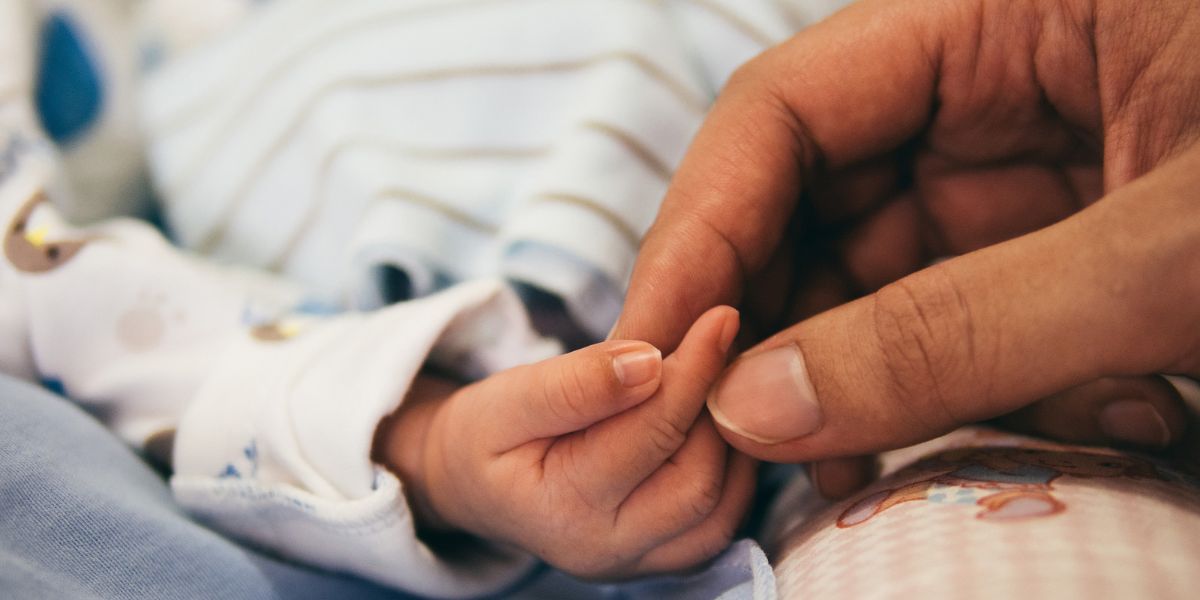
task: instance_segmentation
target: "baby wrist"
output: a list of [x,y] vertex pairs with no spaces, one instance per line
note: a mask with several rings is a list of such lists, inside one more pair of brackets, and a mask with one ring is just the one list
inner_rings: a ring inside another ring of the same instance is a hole
[[[443,391],[447,397],[454,387],[451,383],[419,376],[414,382],[407,399],[401,408],[381,421],[376,433],[372,454],[373,460],[395,474],[400,480],[417,529],[422,532],[446,532],[454,529],[434,506],[430,488],[429,465],[429,444],[435,443],[431,430],[439,409],[444,403]],[[433,478],[440,482],[443,478]]]

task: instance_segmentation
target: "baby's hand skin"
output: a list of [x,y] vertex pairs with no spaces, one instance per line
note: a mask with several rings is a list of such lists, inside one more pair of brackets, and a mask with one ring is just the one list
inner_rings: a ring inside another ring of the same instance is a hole
[[664,360],[651,344],[629,341],[604,342],[561,357],[507,371],[457,391],[414,389],[414,394],[434,397],[429,400],[411,396],[401,410],[381,427],[376,449],[380,459],[401,476],[420,523],[433,530],[464,531],[486,539],[515,545],[578,577],[610,579],[686,569],[714,556],[729,543],[748,506],[753,490],[754,462],[726,447],[703,410],[706,393],[725,364],[726,354],[738,328],[737,312],[718,306],[697,320],[675,353]]

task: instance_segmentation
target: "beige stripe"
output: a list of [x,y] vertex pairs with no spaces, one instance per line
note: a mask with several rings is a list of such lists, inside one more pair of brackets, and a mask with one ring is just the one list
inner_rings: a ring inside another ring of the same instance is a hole
[[[491,5],[528,2],[530,0],[466,0],[452,3],[447,2],[437,3],[380,15],[369,15],[360,20],[347,22],[341,26],[324,32],[305,45],[288,54],[262,78],[254,82],[253,88],[246,93],[230,114],[240,114],[267,89],[279,80],[293,68],[327,45],[347,35],[379,27],[390,27],[420,18],[439,17],[445,13]],[[209,93],[200,96],[173,113],[148,124],[148,128],[152,135],[166,135],[172,130],[181,129],[201,116],[226,93],[230,86],[228,82],[214,84]],[[630,0],[639,3],[659,4],[662,0]],[[242,60],[250,57],[242,56]]]
[[[525,2],[529,0],[467,0],[453,3],[442,2],[381,15],[370,15],[363,19],[349,22],[324,32],[305,45],[288,54],[261,79],[254,82],[253,88],[242,96],[243,100],[232,112],[238,114],[244,111],[248,105],[260,97],[261,93],[287,74],[291,69],[328,44],[346,35],[378,27],[387,27],[424,17],[438,16],[442,13],[494,4]],[[213,85],[209,93],[200,96],[172,114],[149,124],[148,128],[153,135],[161,135],[171,130],[183,128],[200,117],[228,91],[230,83],[224,82]],[[251,58],[243,55],[240,60]]]
[[[624,51],[615,51],[577,60],[527,65],[487,65],[438,69],[421,72],[352,78],[328,84],[320,89],[308,99],[284,129],[284,133],[276,138],[248,169],[209,231],[202,236],[196,248],[203,253],[211,252],[219,244],[239,205],[254,181],[254,175],[262,171],[268,161],[289,144],[315,106],[324,98],[344,89],[380,87],[473,77],[515,77],[569,72],[581,70],[608,63],[623,63],[635,67],[667,88],[688,107],[698,113],[704,113],[706,103],[702,98],[650,60],[636,53]],[[167,185],[169,191],[190,190],[201,169],[206,163],[205,158],[214,154],[217,146],[237,122],[232,121],[225,124],[197,156],[191,167],[174,182]]]
[[329,173],[342,155],[354,150],[374,147],[385,153],[421,160],[456,161],[489,160],[524,160],[538,157],[548,153],[548,148],[429,148],[408,146],[381,140],[353,138],[340,141],[323,159],[314,179],[315,200],[307,207],[305,215],[281,249],[267,264],[269,269],[280,270],[315,225],[329,198],[326,190]]
[[592,213],[609,223],[627,242],[635,252],[640,246],[641,237],[634,228],[619,215],[608,207],[596,201],[577,195],[566,193],[556,193],[552,192],[536,195],[531,202],[544,202],[568,204]]
[[726,7],[713,0],[685,0],[706,10],[723,20],[731,27],[742,33],[762,46],[764,50],[778,43],[773,37],[744,18]]
[[395,201],[424,207],[441,215],[450,220],[484,234],[493,235],[499,231],[499,226],[484,221],[475,217],[443,200],[412,190],[401,188],[388,188],[378,194],[379,200]]
[[612,125],[596,121],[583,122],[582,127],[605,134],[615,140],[653,172],[664,181],[669,182],[672,176],[672,170],[665,162],[661,160],[647,147],[631,134]]
[[[543,156],[549,152],[549,147],[524,148],[426,148],[409,146],[381,140],[352,138],[339,142],[322,160],[314,180],[315,200],[309,205],[303,218],[280,250],[266,265],[271,270],[281,270],[303,240],[315,226],[329,199],[326,189],[326,183],[330,172],[341,156],[351,151],[374,147],[383,152],[414,159],[448,161],[495,160],[526,160]],[[613,125],[597,121],[586,121],[580,126],[612,138],[663,180],[669,182],[672,173],[670,168],[635,137]]]

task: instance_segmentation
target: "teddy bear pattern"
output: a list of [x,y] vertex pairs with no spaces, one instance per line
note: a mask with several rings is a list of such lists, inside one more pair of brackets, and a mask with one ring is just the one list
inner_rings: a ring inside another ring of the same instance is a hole
[[837,521],[839,529],[859,526],[890,509],[904,503],[922,501],[934,504],[979,506],[976,518],[988,521],[1001,521],[1050,516],[1067,508],[1054,494],[1054,482],[1064,476],[1079,478],[1108,478],[1165,479],[1151,462],[1137,457],[1099,451],[1028,448],[959,448],[939,453],[910,466],[908,472],[923,474],[919,480],[901,486],[874,492],[856,502],[842,512]]

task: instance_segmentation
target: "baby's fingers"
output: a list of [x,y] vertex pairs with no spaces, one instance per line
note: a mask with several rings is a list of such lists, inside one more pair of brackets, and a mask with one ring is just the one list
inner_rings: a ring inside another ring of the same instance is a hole
[[757,461],[731,448],[720,501],[707,518],[687,531],[655,548],[643,556],[633,571],[639,576],[675,572],[694,567],[704,561],[714,558],[729,546],[742,523],[753,499]]
[[705,520],[721,502],[729,447],[719,435],[708,416],[704,415],[688,435],[682,447],[624,499],[618,506],[614,520],[613,537],[619,547],[649,549],[677,536]]
[[675,353],[663,361],[662,386],[652,398],[585,431],[563,441],[551,451],[570,458],[569,468],[579,475],[576,486],[587,486],[582,491],[604,506],[616,507],[644,480],[657,470],[682,447],[704,406],[707,392],[726,363],[726,354],[738,328],[738,312],[730,307],[717,307],[704,314],[691,328]]
[[[583,553],[563,553],[574,558],[571,562],[554,564],[577,576],[592,579],[617,579],[639,574],[636,568],[646,554],[696,528],[725,503],[723,485],[726,480],[727,458],[731,450],[717,432],[710,418],[706,414],[693,429],[680,449],[632,494],[609,514],[596,514],[601,520],[592,519],[598,543],[593,544]],[[714,540],[707,547],[714,547],[718,543]]]
[[590,346],[568,354],[500,373],[469,388],[471,402],[465,407],[480,415],[474,421],[482,425],[476,434],[483,436],[489,452],[499,454],[535,440],[555,437],[581,430],[644,401],[658,389],[661,378],[663,361],[660,352],[650,344],[633,341],[611,341]]

